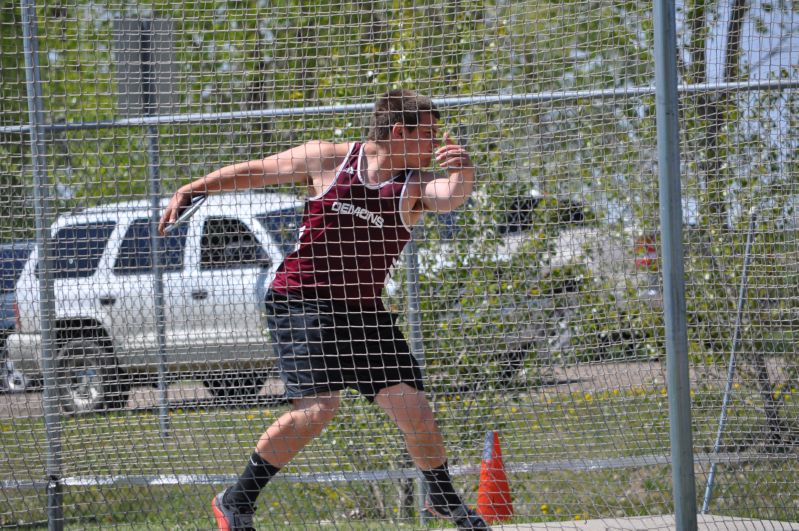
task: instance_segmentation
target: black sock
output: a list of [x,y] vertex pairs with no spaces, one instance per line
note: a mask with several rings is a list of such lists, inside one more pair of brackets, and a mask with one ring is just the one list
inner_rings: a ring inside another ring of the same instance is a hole
[[225,502],[236,506],[241,512],[250,513],[254,511],[255,502],[262,489],[269,481],[280,469],[261,458],[259,454],[255,451],[250,458],[244,471],[240,476],[235,485],[228,490],[225,496]]
[[446,516],[450,516],[454,509],[463,505],[463,503],[459,495],[455,492],[446,462],[439,467],[422,472],[428,487],[428,496],[433,509],[437,512]]

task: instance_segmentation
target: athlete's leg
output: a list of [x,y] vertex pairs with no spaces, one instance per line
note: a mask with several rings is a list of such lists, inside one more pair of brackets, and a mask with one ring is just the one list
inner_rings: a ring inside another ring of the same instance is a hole
[[295,455],[320,433],[335,416],[340,404],[340,391],[335,391],[314,396],[301,398],[294,400],[292,409],[281,416],[262,434],[256,446],[256,451],[261,458],[277,467],[282,467],[290,461]]
[[446,451],[440,431],[434,418],[432,410],[424,392],[416,389],[407,384],[402,383],[380,390],[375,398],[375,403],[381,407],[397,425],[404,436],[408,451],[415,464],[422,470],[428,470],[441,466],[446,460]]
[[424,392],[406,384],[402,383],[380,390],[374,400],[397,425],[404,435],[408,451],[415,463],[421,470],[428,488],[427,500],[432,511],[440,516],[447,517],[456,523],[459,529],[489,529],[484,520],[465,505],[455,490],[448,469],[446,459],[446,451],[441,433],[434,418],[432,410]]
[[295,399],[291,410],[280,416],[261,436],[244,470],[235,484],[215,498],[213,507],[220,529],[231,526],[230,522],[251,518],[256,500],[261,491],[276,473],[314,438],[315,438],[334,417],[340,405],[340,391],[335,391],[314,396]]

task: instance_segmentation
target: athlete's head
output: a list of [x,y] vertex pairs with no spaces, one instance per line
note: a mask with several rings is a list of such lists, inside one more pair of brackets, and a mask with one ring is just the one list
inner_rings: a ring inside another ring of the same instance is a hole
[[430,164],[434,150],[438,144],[437,138],[438,132],[437,122],[440,117],[439,112],[430,98],[409,90],[397,89],[389,92],[380,97],[375,104],[367,140],[379,142],[394,142],[402,146],[407,168],[421,168]]

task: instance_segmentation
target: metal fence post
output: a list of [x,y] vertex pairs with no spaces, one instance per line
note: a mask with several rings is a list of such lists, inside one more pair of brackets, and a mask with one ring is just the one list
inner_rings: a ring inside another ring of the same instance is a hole
[[655,76],[661,234],[663,253],[663,274],[667,361],[667,370],[673,491],[676,529],[680,531],[697,530],[697,519],[692,434],[685,291],[682,237],[682,210],[680,172],[680,134],[678,117],[679,107],[677,71],[676,22],[674,0],[657,0],[654,5]]
[[36,239],[39,252],[39,270],[40,316],[42,343],[42,370],[44,382],[43,401],[44,420],[47,444],[47,457],[46,461],[48,526],[49,530],[62,530],[64,525],[63,504],[63,491],[61,453],[61,424],[58,388],[56,378],[56,354],[54,341],[55,301],[50,244],[50,226],[49,185],[47,173],[42,91],[39,61],[38,30],[35,0],[21,0],[21,12],[28,110],[30,127],[29,131],[32,157]]
[[[170,434],[170,421],[168,409],[167,360],[166,348],[165,311],[162,254],[163,240],[157,232],[160,215],[161,203],[160,155],[158,133],[158,125],[150,124],[147,128],[148,173],[151,210],[150,231],[154,289],[155,325],[158,349],[159,420],[161,436],[166,439]],[[156,88],[153,56],[153,25],[151,21],[140,21],[142,86],[143,110],[146,116],[157,116]]]
[[[423,377],[425,372],[425,361],[423,339],[421,324],[421,315],[419,285],[418,253],[415,239],[418,234],[418,230],[413,230],[411,241],[407,244],[405,255],[407,294],[407,316],[410,332],[410,347],[413,354],[420,366]],[[417,506],[420,521],[423,525],[427,519],[425,508],[425,499],[427,495],[425,482],[419,473],[416,481],[418,489]]]

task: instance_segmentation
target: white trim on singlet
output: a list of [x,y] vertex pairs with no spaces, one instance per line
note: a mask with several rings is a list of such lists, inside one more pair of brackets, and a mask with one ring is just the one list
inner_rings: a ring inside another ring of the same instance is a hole
[[376,185],[367,183],[363,177],[361,171],[361,163],[364,157],[365,150],[363,149],[364,143],[361,148],[356,165],[356,171],[358,179],[364,187],[368,189],[377,190],[389,184],[391,184],[399,178],[403,174],[399,173],[388,180],[377,184]]
[[406,230],[411,234],[413,230],[413,227],[408,225],[405,221],[403,217],[402,212],[403,202],[406,201],[407,195],[406,191],[409,184],[413,176],[414,170],[406,170],[406,180],[401,190],[400,195],[400,199],[398,205],[398,210],[397,214],[403,225]]
[[319,200],[331,190],[336,184],[338,180],[340,174],[349,160],[355,147],[358,144],[355,141],[350,147],[342,163],[341,163],[336,171],[334,178],[329,186],[319,194],[308,198],[310,200]]

